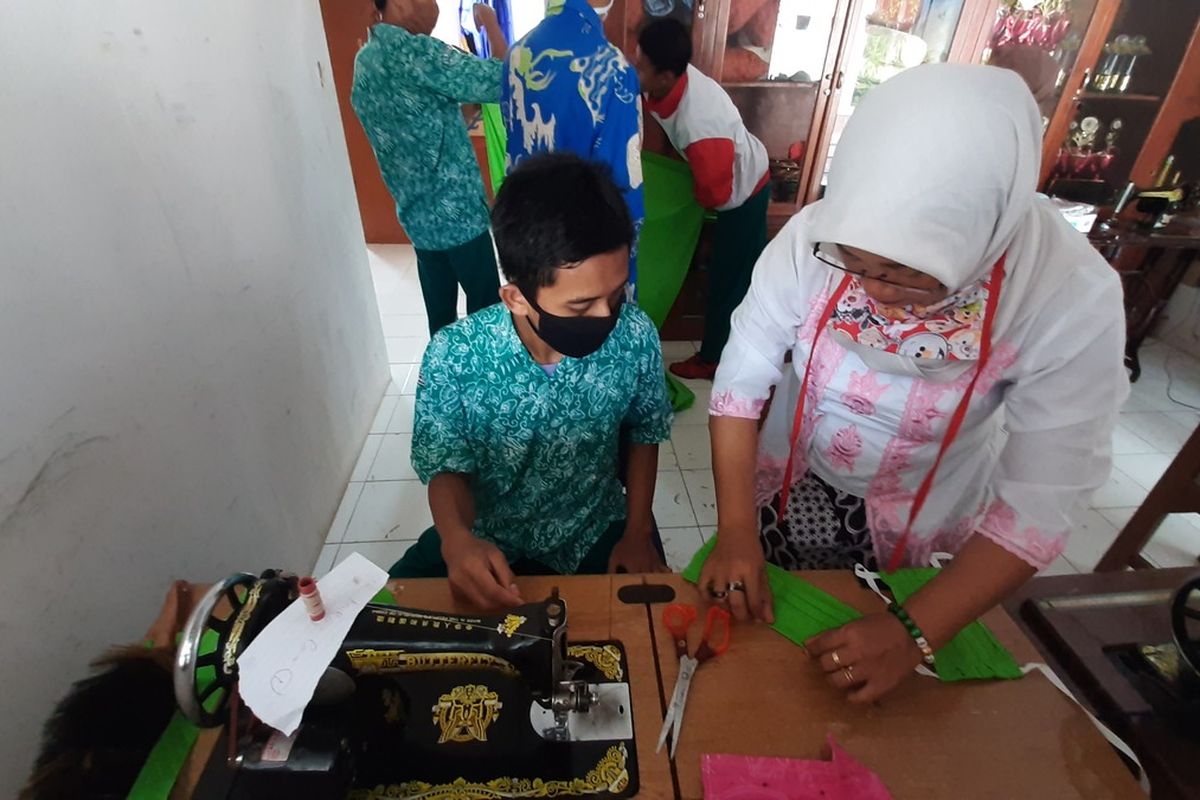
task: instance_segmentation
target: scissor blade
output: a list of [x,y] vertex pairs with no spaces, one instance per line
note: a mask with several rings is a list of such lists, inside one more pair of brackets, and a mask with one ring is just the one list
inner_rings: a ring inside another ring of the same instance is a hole
[[681,736],[681,728],[689,690],[698,663],[694,658],[686,657],[681,660],[681,668],[678,680],[676,693],[673,699],[673,729],[671,746],[669,754],[672,761]]
[[686,662],[690,661],[690,657],[684,656],[680,658],[679,673],[665,715],[655,752],[661,752],[662,748],[666,741],[669,732],[675,727],[674,722],[678,713],[680,696],[685,673],[687,669]]

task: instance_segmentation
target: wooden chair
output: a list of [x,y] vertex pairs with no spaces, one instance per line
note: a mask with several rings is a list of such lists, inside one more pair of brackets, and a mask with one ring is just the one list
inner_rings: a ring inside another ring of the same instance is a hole
[[1153,566],[1140,554],[1167,514],[1200,512],[1200,425],[1193,433],[1145,500],[1097,564],[1095,572],[1119,571],[1129,567],[1139,569]]

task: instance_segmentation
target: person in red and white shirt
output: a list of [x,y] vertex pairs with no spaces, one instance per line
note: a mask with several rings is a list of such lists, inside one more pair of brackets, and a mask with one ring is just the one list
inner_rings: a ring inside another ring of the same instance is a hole
[[730,316],[748,290],[754,265],[767,242],[766,219],[769,200],[767,152],[763,144],[748,131],[736,106],[718,83],[690,65],[692,50],[690,32],[673,17],[654,20],[640,32],[636,67],[646,100],[646,109],[659,121],[672,144],[688,162],[694,177],[694,194],[702,207],[718,212],[713,250],[709,266],[708,295],[703,344],[698,354],[669,367],[674,374],[686,378],[712,379],[730,331]]

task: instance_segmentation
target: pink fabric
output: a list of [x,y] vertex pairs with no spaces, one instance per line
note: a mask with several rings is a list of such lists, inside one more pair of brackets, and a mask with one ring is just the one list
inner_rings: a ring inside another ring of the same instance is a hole
[[877,380],[878,373],[870,369],[866,373],[851,372],[849,376],[848,387],[842,398],[843,403],[854,413],[864,416],[871,416],[875,414],[876,410],[875,404],[890,386]]
[[863,448],[863,441],[856,425],[847,425],[837,430],[834,434],[825,454],[833,468],[849,473],[853,472],[855,463]]
[[[948,394],[957,398],[968,389],[974,370],[967,370],[954,381],[944,384],[919,379],[913,382],[898,432],[885,447],[880,467],[867,492],[866,505],[868,520],[877,558],[887,560],[903,534],[914,499],[914,491],[904,486],[902,475],[911,471],[914,453],[923,447],[940,445],[939,423],[951,412],[939,410],[939,405]],[[911,541],[904,561],[909,565],[926,563],[925,550],[957,552],[975,528],[971,522],[961,520],[949,530],[941,529],[923,542],[915,535]],[[1015,348],[1000,342],[975,386],[975,397],[985,396],[1017,358]],[[919,475],[913,489],[924,476]]]
[[829,760],[812,760],[724,755],[702,755],[701,760],[702,781],[705,800],[890,800],[891,796],[880,777],[852,758],[830,736],[828,740]]
[[983,535],[1039,570],[1048,566],[1064,551],[1068,532],[1064,530],[1055,535],[1030,526],[1019,529],[1018,513],[1008,503],[998,498],[989,505],[978,530]]
[[758,420],[766,400],[741,397],[731,390],[727,391],[714,393],[710,399],[709,412],[710,416],[727,416],[752,419]]

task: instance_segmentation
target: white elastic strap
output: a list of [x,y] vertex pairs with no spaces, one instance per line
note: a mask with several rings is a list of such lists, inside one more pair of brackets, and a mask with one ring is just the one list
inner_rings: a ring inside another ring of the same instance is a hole
[[953,559],[953,554],[942,552],[936,552],[930,555],[930,563],[932,567],[940,569],[947,563]]
[[888,597],[882,590],[880,583],[881,578],[880,574],[869,570],[862,563],[856,563],[854,569],[855,576],[864,581],[872,591],[876,594],[887,604],[892,603],[892,598]]
[[1081,709],[1107,742],[1130,760],[1137,766],[1139,775],[1138,779],[1140,787],[1148,796],[1151,790],[1145,769],[1132,749],[1108,727],[1091,713],[1070,691],[1066,686],[1047,664],[1035,662],[1026,664],[1021,667],[1022,674],[1027,674],[1034,671],[1038,671],[1054,686]]

